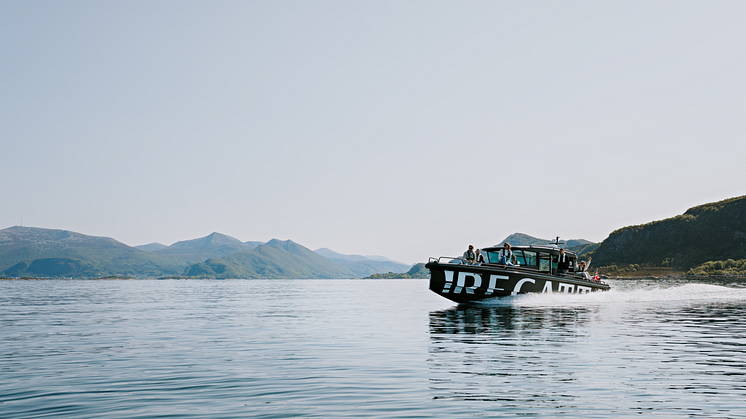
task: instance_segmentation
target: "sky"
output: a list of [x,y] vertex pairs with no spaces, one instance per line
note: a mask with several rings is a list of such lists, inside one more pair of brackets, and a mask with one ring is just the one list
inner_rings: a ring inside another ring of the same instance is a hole
[[379,255],[407,263],[426,262],[428,257],[460,255],[469,244],[490,247],[516,231],[538,237],[602,241],[615,229],[677,216],[695,205],[746,195],[746,6],[743,1],[245,1],[0,1],[0,229],[17,225],[68,230],[90,235],[111,237],[129,245],[170,244],[219,232],[245,241],[292,240],[313,250],[324,247],[346,254]]

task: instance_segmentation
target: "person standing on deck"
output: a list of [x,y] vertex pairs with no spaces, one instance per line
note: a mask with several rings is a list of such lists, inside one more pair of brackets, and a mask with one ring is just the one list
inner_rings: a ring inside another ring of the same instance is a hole
[[569,264],[570,259],[569,258],[565,253],[565,252],[564,248],[560,248],[560,253],[557,260],[557,274],[560,275],[565,275],[567,271]]
[[476,258],[476,254],[475,254],[473,245],[469,245],[468,249],[465,253],[464,251],[463,257],[464,261],[468,264],[472,264],[475,262]]

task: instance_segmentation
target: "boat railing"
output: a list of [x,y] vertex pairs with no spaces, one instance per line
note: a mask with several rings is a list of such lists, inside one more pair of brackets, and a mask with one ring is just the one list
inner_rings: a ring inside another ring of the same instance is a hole
[[460,265],[495,267],[504,268],[513,270],[518,271],[522,271],[532,273],[536,273],[536,269],[526,268],[519,265],[509,265],[485,262],[486,263],[470,263],[466,262],[462,256],[453,257],[449,256],[441,256],[439,257],[430,257],[427,263],[446,263]]
[[445,263],[454,263],[453,261],[457,260],[460,261],[456,264],[467,264],[462,256],[453,257],[447,256],[442,256],[438,257],[429,257],[428,263],[434,262],[435,263],[444,263],[440,261],[443,259],[447,259],[449,261]]

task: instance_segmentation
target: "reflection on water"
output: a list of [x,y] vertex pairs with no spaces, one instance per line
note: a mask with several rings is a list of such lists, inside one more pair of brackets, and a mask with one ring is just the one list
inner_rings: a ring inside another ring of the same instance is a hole
[[485,307],[464,305],[430,313],[430,332],[433,340],[437,340],[440,334],[448,334],[483,335],[489,340],[492,335],[496,340],[500,340],[508,334],[512,336],[521,336],[524,330],[530,329],[536,332],[553,329],[564,330],[575,330],[578,324],[587,323],[598,309],[586,308],[524,308],[507,306],[497,307]]
[[[436,391],[435,399],[457,399],[507,402],[506,407],[526,406],[527,402],[570,407],[574,395],[546,387],[546,382],[564,386],[577,380],[575,373],[578,360],[571,349],[561,349],[568,346],[572,349],[579,340],[587,338],[587,331],[581,326],[590,322],[599,309],[587,308],[574,309],[553,307],[548,308],[500,306],[496,307],[458,306],[450,309],[431,312],[429,326],[432,345],[430,349],[430,368],[434,375],[431,379],[432,389]],[[527,383],[542,382],[541,387],[525,388]]]
[[429,312],[429,329],[431,345],[429,352],[430,382],[434,400],[489,401],[495,409],[520,415],[592,417],[610,417],[653,414],[669,417],[711,417],[746,418],[746,306],[746,293],[741,286],[728,288],[709,284],[666,284],[655,288],[642,288],[628,284],[627,290],[581,299],[571,298],[563,302],[553,297],[533,297],[508,301],[492,306],[460,306]]

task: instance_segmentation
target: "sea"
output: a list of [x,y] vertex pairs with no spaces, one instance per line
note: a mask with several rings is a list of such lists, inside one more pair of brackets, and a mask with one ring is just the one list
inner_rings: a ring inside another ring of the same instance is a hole
[[0,418],[617,418],[746,418],[746,279],[697,280],[608,280],[613,290],[582,295],[530,295],[510,297],[470,306],[457,305],[428,290],[428,280],[12,280],[0,281]]

